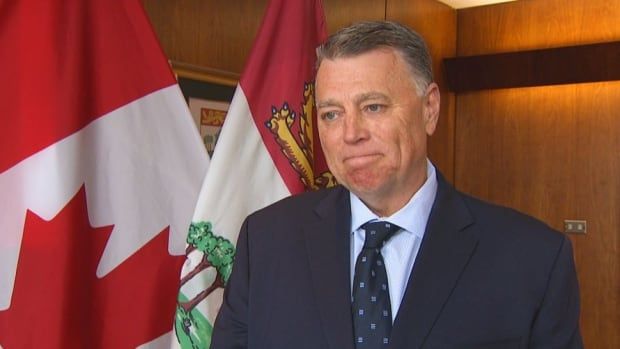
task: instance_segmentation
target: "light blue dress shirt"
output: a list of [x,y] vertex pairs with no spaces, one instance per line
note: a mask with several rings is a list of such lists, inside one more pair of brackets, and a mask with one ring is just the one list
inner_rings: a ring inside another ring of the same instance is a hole
[[402,228],[391,237],[381,250],[387,273],[392,315],[392,321],[395,319],[407,286],[408,280],[418,253],[437,190],[437,181],[435,169],[431,162],[427,159],[427,179],[420,189],[416,192],[405,206],[389,217],[379,217],[375,214],[354,194],[350,192],[351,210],[351,283],[352,286],[357,257],[361,251],[365,240],[365,232],[359,227],[369,221],[381,220],[395,224]]

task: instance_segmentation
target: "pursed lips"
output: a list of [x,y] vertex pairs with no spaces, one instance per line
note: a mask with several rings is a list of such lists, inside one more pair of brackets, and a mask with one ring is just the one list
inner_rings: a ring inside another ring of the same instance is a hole
[[371,162],[373,162],[382,155],[379,153],[369,153],[365,154],[348,155],[343,158],[343,163],[348,166],[356,167],[360,167],[365,165]]

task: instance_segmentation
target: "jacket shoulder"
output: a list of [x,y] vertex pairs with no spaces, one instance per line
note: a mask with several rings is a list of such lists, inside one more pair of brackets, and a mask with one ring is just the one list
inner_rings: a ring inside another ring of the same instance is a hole
[[460,193],[463,200],[470,211],[482,235],[492,235],[505,241],[532,246],[546,246],[552,248],[556,248],[563,243],[566,238],[564,234],[554,229],[542,221],[534,217],[511,208],[495,204],[464,194]]
[[324,201],[343,195],[348,195],[348,191],[341,186],[336,187],[301,193],[284,198],[257,211],[246,218],[253,221],[271,221],[275,220],[282,221],[294,221],[298,222],[315,217],[315,209],[321,205]]

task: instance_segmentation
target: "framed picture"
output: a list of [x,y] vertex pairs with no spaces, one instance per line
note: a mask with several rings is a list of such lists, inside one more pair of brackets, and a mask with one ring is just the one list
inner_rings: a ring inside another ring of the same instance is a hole
[[202,138],[208,153],[212,156],[227,112],[233,97],[239,76],[233,73],[191,65],[186,63],[171,61],[172,68],[177,78],[179,85],[189,107],[190,111]]

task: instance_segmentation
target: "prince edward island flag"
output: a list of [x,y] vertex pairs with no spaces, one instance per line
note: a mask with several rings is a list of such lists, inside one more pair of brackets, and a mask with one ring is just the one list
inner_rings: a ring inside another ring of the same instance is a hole
[[187,241],[187,259],[183,267],[174,329],[176,337],[173,347],[190,348],[208,348],[210,344],[212,325],[221,303],[223,290],[231,273],[235,250],[234,245],[243,220],[250,213],[289,195],[333,185],[335,180],[327,170],[315,129],[313,79],[314,75],[315,49],[325,36],[323,11],[320,0],[272,0],[268,6],[260,29],[236,90],[200,194]]

